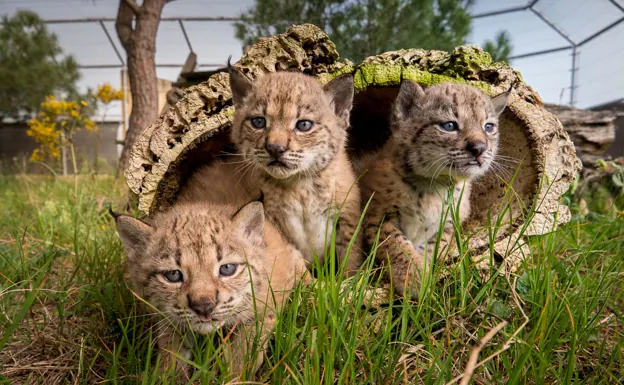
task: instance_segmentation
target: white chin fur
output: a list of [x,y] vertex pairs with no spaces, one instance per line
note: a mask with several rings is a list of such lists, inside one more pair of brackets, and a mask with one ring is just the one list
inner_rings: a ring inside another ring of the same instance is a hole
[[197,323],[193,324],[193,330],[198,333],[203,334],[207,334],[212,333],[217,330],[224,326],[225,322],[221,321],[213,321],[211,322],[205,322]]
[[276,179],[285,179],[297,173],[292,170],[293,169],[282,168],[278,167],[266,166],[264,168],[266,173],[272,177]]
[[463,166],[457,169],[458,174],[469,178],[473,177],[477,177],[482,175],[486,173],[490,166],[489,161],[481,165],[469,165]]

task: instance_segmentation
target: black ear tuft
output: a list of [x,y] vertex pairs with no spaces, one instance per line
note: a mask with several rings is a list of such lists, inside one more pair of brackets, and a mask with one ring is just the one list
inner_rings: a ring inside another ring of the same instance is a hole
[[114,212],[112,208],[112,204],[111,203],[108,207],[109,214],[116,220],[116,219],[122,215],[122,214]]

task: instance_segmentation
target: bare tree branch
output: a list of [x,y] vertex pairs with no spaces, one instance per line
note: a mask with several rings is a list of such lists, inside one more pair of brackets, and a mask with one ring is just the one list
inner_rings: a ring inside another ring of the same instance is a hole
[[121,0],[118,10],[117,19],[115,25],[118,36],[122,44],[126,50],[129,42],[132,37],[134,31],[132,25],[133,20],[135,16],[135,12],[129,4],[128,1],[132,1],[136,5],[133,0]]
[[121,1],[123,2],[129,7],[130,7],[135,15],[138,15],[140,11],[140,8],[137,3],[133,0],[125,0]]

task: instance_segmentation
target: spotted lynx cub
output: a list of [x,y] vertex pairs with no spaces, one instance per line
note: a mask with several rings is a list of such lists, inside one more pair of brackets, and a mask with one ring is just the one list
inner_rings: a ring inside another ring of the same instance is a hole
[[[250,345],[256,336],[260,347],[265,346],[275,321],[275,316],[288,296],[289,292],[302,277],[307,283],[307,265],[298,250],[286,242],[274,226],[265,220],[264,209],[260,202],[249,203],[244,206],[195,200],[194,188],[187,188],[182,194],[181,200],[167,212],[157,214],[149,224],[125,215],[116,215],[117,229],[127,254],[126,279],[139,295],[169,319],[169,324],[163,329],[158,329],[157,341],[160,348],[190,358],[192,338],[184,338],[189,328],[198,333],[205,334],[224,328],[225,334],[232,332],[227,349],[234,374],[240,374],[246,368],[254,371],[261,365],[263,358],[261,352],[255,362],[250,361]],[[166,353],[164,367],[174,365],[184,370],[185,364]],[[216,174],[204,169],[204,175]],[[260,337],[256,335],[256,330],[262,330]],[[256,321],[263,326],[257,329]],[[232,202],[238,200],[235,193]]]
[[[420,287],[420,276],[425,266],[432,254],[440,226],[440,221],[448,204],[448,191],[453,187],[453,206],[459,204],[459,218],[464,221],[469,215],[471,182],[488,170],[497,152],[499,138],[498,117],[506,107],[509,91],[491,98],[475,88],[466,85],[444,84],[433,86],[424,90],[415,82],[404,80],[401,84],[391,118],[392,136],[380,151],[375,161],[361,181],[364,200],[374,194],[367,218],[365,233],[368,244],[373,244],[379,230],[379,244],[376,254],[381,263],[389,262],[393,284],[398,292],[416,297]],[[441,239],[441,249],[448,246],[454,231],[449,215]]]
[[[326,249],[332,237],[334,215],[339,214],[336,230],[336,254],[339,261],[343,261],[349,243],[354,235],[360,214],[360,198],[355,176],[345,150],[347,130],[354,91],[352,75],[340,75],[324,87],[314,77],[292,72],[282,72],[265,74],[252,83],[239,71],[230,66],[230,82],[235,110],[231,135],[232,141],[247,163],[261,171],[260,184],[263,194],[266,214],[274,222],[289,241],[299,249],[310,263],[315,253],[322,262]],[[360,242],[362,237],[358,235],[353,249],[346,263],[346,272],[354,272],[362,263]]]

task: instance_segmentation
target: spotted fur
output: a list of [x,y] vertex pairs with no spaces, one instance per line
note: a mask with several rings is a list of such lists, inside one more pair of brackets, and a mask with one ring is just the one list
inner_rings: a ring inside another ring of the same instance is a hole
[[[225,334],[232,333],[232,337],[227,339],[233,372],[239,374],[247,367],[255,371],[262,362],[262,354],[258,354],[258,360],[250,362],[249,351],[259,323],[261,334],[258,338],[261,347],[265,346],[275,321],[275,316],[288,296],[289,292],[307,271],[305,261],[297,250],[285,241],[275,227],[266,220],[261,202],[251,202],[244,207],[204,202],[180,202],[169,211],[158,215],[148,224],[128,216],[116,217],[117,228],[127,255],[125,278],[138,294],[170,321],[158,323],[158,343],[161,348],[189,357],[192,338],[184,338],[188,329],[203,334],[226,328]],[[174,365],[184,370],[184,364],[167,355],[165,366]],[[178,270],[183,278],[180,282],[173,282],[167,277]],[[224,275],[224,266],[230,270],[233,264],[236,271],[231,275]]]
[[401,85],[391,117],[392,136],[370,165],[368,171],[360,181],[364,200],[373,195],[365,226],[365,234],[368,244],[373,245],[379,231],[379,245],[376,251],[377,258],[383,263],[389,263],[394,288],[399,292],[416,297],[420,288],[421,274],[430,263],[440,228],[443,228],[439,252],[447,252],[453,233],[453,226],[450,215],[444,215],[450,203],[459,209],[459,216],[462,221],[470,215],[470,204],[471,182],[489,169],[497,152],[499,138],[498,117],[506,105],[509,92],[491,98],[477,89],[467,85],[445,84],[430,87],[424,90],[415,82],[404,80]]
[[[355,234],[360,214],[360,196],[354,173],[345,151],[346,136],[353,96],[353,78],[349,75],[339,76],[323,88],[316,78],[293,72],[282,72],[266,74],[252,83],[240,71],[230,68],[230,81],[235,109],[231,133],[232,141],[251,169],[261,171],[260,183],[264,198],[266,214],[279,228],[286,238],[300,250],[308,261],[313,261],[315,253],[322,262],[332,237],[334,217],[338,216],[336,231],[336,252],[339,262],[343,261],[350,241],[355,236],[355,244],[346,264],[348,273],[355,271],[362,263],[361,236]],[[301,122],[309,122],[310,130],[298,129]]]

